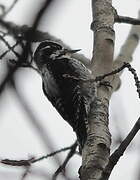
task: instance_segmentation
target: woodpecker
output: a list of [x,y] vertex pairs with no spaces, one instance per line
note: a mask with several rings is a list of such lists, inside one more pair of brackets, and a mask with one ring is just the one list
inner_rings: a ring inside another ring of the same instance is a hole
[[64,120],[68,122],[75,132],[77,136],[77,138],[80,148],[83,148],[87,137],[88,117],[90,110],[91,103],[93,102],[96,94],[96,89],[94,83],[89,80],[93,77],[91,71],[87,68],[80,61],[70,57],[71,53],[75,53],[80,50],[70,50],[66,49],[58,43],[51,41],[42,41],[39,45],[35,51],[34,56],[34,61],[41,75],[42,79],[42,88],[45,95],[52,104],[63,118]]

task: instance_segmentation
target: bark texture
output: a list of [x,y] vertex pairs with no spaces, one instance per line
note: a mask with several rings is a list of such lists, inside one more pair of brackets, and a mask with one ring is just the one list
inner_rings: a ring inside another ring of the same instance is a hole
[[[83,180],[95,180],[100,179],[103,170],[107,164],[110,155],[111,135],[108,128],[109,117],[108,116],[109,100],[111,95],[112,89],[106,86],[98,85],[97,90],[97,96],[91,110],[89,117],[89,121],[88,136],[86,144],[82,152],[82,166],[80,170],[80,178]],[[91,69],[94,77],[110,72],[112,69],[114,49],[114,44],[115,34],[113,29],[114,19],[114,15],[112,5],[112,0],[92,0],[93,24],[92,22],[91,28],[94,32],[94,44],[93,57],[91,63]],[[111,78],[106,78],[105,80],[110,82],[112,80],[112,76]]]

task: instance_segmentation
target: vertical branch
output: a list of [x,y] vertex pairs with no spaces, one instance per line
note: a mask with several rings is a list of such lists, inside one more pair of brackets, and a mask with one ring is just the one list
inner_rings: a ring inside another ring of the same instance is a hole
[[93,21],[91,25],[91,28],[94,33],[94,45],[92,61],[91,67],[94,75],[96,76],[99,75],[104,74],[112,70],[112,64],[114,49],[114,40],[115,34],[113,29],[114,19],[113,9],[111,0],[100,0],[102,1],[96,0],[92,0],[92,7]]
[[[83,149],[82,154],[82,166],[80,169],[80,176],[81,180],[96,180],[100,178],[103,170],[108,162],[110,153],[111,137],[108,127],[108,115],[109,101],[111,94],[111,89],[104,86],[97,86],[97,96],[94,102],[91,106],[91,108],[88,120],[89,121],[88,134],[87,141]],[[93,22],[91,28],[94,32],[94,46],[93,55],[91,63],[91,69],[94,76],[102,75],[111,71],[113,62],[114,44],[115,34],[113,29],[114,19],[114,11],[112,7],[112,0],[92,0],[92,4]],[[106,79],[110,82],[112,77]]]

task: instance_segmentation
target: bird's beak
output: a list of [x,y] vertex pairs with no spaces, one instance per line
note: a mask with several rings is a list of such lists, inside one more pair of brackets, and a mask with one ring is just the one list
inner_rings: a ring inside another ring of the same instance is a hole
[[72,50],[66,49],[64,49],[64,51],[67,55],[67,52],[69,54],[73,54],[81,50],[81,49]]

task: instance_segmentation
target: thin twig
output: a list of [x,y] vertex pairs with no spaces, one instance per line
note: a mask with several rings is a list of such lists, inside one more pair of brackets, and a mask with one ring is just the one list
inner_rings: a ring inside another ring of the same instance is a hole
[[2,15],[0,15],[0,18],[5,12],[5,6],[2,4],[0,4],[0,10],[2,11]]
[[46,158],[53,156],[57,154],[68,150],[73,149],[73,147],[75,147],[77,143],[77,140],[75,143],[67,147],[63,148],[61,148],[61,149],[51,153],[45,156],[43,156],[39,158],[35,159],[30,162],[34,163],[40,161],[44,159],[48,159]]
[[77,146],[77,142],[75,142],[75,143],[67,147],[63,148],[60,149],[44,156],[42,156],[38,158],[34,159],[36,158],[32,158],[25,160],[15,160],[5,159],[1,160],[1,163],[6,165],[13,166],[26,166],[24,167],[29,166],[32,164],[42,160],[46,159],[50,157],[52,157],[59,153],[69,150],[71,150],[70,152],[72,153]]
[[118,73],[123,70],[123,69],[127,67],[127,63],[124,62],[122,66],[110,72],[100,76],[98,76],[93,80],[97,82],[102,80],[109,76],[111,76]]
[[75,142],[71,147],[70,151],[64,161],[62,165],[56,170],[55,174],[54,174],[52,179],[55,180],[56,180],[57,176],[62,172],[64,171],[67,164],[71,158],[72,158],[76,151],[77,146],[77,142]]
[[[22,96],[16,87],[16,85],[14,79],[12,79],[9,84],[10,86],[14,91],[13,91],[15,94],[18,101],[25,112],[29,118],[28,119],[29,121],[28,122],[34,127],[37,132],[39,137],[40,137],[40,139],[44,145],[47,151],[49,149],[50,152],[53,152],[54,150],[54,146],[48,133],[47,132],[47,131],[40,122],[40,120],[36,118],[34,111],[30,108],[29,104],[26,102],[25,98],[22,97]],[[54,159],[57,165],[60,165],[60,158],[57,156],[56,155]],[[36,160],[39,161],[40,157],[39,159]]]
[[[7,29],[9,34],[13,36],[14,36],[15,40],[16,39],[28,40],[30,37],[30,41],[33,42],[40,42],[45,40],[49,40],[54,41],[60,43],[63,47],[67,49],[72,49],[67,45],[63,42],[63,41],[59,39],[54,36],[53,36],[47,32],[45,32],[33,29],[33,28],[26,25],[20,26],[16,24],[15,24],[12,22],[4,21],[0,19],[0,25]],[[83,55],[84,54],[73,54],[72,57],[80,61],[88,67],[90,66],[90,60]]]
[[[3,53],[0,55],[0,59],[2,60],[7,54],[8,53],[11,51],[14,51],[14,48],[18,46],[19,44],[19,42],[16,42],[16,43]],[[16,51],[16,53],[17,53],[17,52]]]
[[30,160],[31,162],[31,159],[25,160],[12,160],[8,159],[4,159],[0,161],[1,163],[6,165],[13,166],[25,166],[23,167],[30,166],[31,165]]
[[108,180],[109,177],[115,165],[116,165],[120,158],[123,154],[128,146],[134,138],[137,133],[140,129],[140,118],[139,118],[128,135],[127,136],[122,142],[120,145],[110,157],[109,160],[109,162],[104,170],[102,174],[102,178],[101,176],[100,180]]
[[[19,0],[14,0],[10,7],[9,7],[7,11],[3,11],[3,13],[0,17],[0,18],[4,18],[7,14],[8,16],[8,14],[14,7],[18,1]],[[4,10],[5,10],[5,9],[4,8]]]
[[[27,61],[29,53],[31,49],[31,41],[32,40],[28,39],[24,47],[24,49],[18,61],[17,62],[17,63],[14,67],[10,69],[5,77],[2,81],[0,85],[0,94],[1,94],[4,88],[7,83],[12,77],[14,73],[15,73],[22,63]],[[46,0],[44,4],[42,6],[35,19],[33,25],[33,30],[36,30],[37,26],[38,26],[43,15],[46,10],[49,7],[50,3],[54,0]],[[0,20],[1,22],[1,18]]]
[[0,36],[0,38],[5,45],[7,46],[8,50],[13,52],[17,58],[20,58],[20,54],[15,51],[13,47],[11,47],[9,43],[8,44],[8,40],[7,42],[3,36]]
[[30,168],[32,167],[28,166],[24,168],[26,169],[25,170],[23,174],[22,175],[21,180],[25,180],[25,179],[28,175],[30,171]]
[[140,25],[140,20],[138,19],[125,16],[121,16],[117,15],[116,17],[115,15],[115,20],[114,18],[115,22],[120,23],[125,23],[135,25]]
[[122,66],[110,72],[103,75],[98,76],[94,79],[95,78],[91,79],[84,79],[78,78],[74,76],[72,76],[68,74],[63,74],[63,77],[65,78],[74,79],[72,80],[87,82],[88,81],[95,82],[99,82],[106,78],[106,77],[111,76],[118,73],[123,70],[123,69],[127,67],[128,66],[126,65],[130,63],[125,63],[125,61]]

